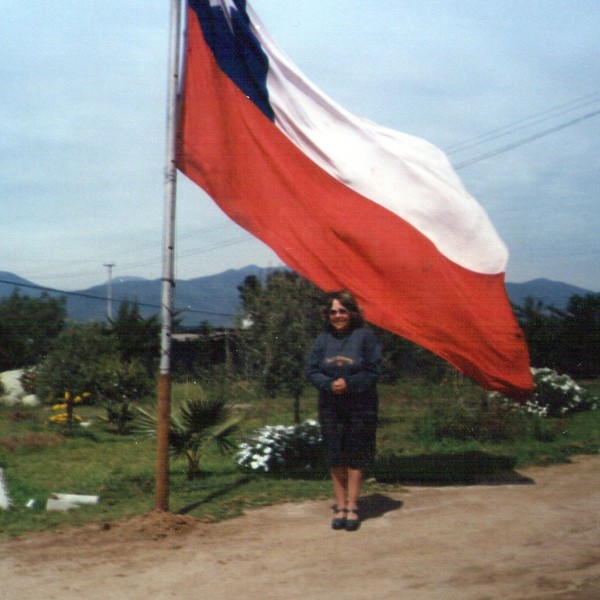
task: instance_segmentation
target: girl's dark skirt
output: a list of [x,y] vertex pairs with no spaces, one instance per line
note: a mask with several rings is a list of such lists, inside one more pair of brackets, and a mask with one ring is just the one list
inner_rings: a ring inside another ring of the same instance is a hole
[[329,395],[319,399],[319,417],[323,439],[325,459],[329,467],[347,467],[363,469],[371,465],[375,457],[378,401],[377,397],[355,398]]

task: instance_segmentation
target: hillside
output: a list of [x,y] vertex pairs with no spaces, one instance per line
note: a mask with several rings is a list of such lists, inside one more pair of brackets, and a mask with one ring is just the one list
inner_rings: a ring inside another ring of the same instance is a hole
[[541,278],[522,283],[506,283],[507,293],[512,303],[522,305],[527,297],[542,301],[547,306],[553,306],[557,308],[565,308],[570,298],[574,295],[579,295],[581,296],[595,292],[572,285],[543,278]]
[[[175,307],[178,311],[178,317],[184,326],[193,327],[206,320],[215,326],[229,326],[239,311],[239,294],[237,288],[249,274],[264,278],[268,269],[251,265],[240,269],[231,269],[218,274],[186,280],[177,280],[175,288]],[[522,283],[506,283],[509,299],[520,306],[528,296],[558,308],[564,308],[571,296],[588,294],[595,292],[565,283],[542,278]],[[112,282],[113,315],[116,315],[120,303],[125,300],[138,301],[143,317],[160,314],[161,280],[149,280],[137,277],[121,277]],[[105,320],[107,308],[107,285],[103,284],[75,292],[66,292],[68,316],[80,321]],[[7,297],[18,287],[23,295],[38,296],[45,289],[12,273],[0,272],[0,297]],[[46,290],[54,297],[62,294],[57,290]]]
[[[238,313],[239,295],[237,288],[248,275],[263,276],[267,270],[253,265],[237,270],[233,269],[214,275],[187,280],[177,280],[175,287],[174,305],[177,311],[177,318],[186,326],[195,326],[204,321],[208,321],[214,326],[230,326]],[[117,313],[119,305],[123,300],[139,302],[142,315],[146,317],[160,313],[161,280],[145,280],[126,278],[112,282],[113,316]],[[82,294],[94,296],[98,299],[81,296],[70,296],[67,300],[69,315],[78,320],[105,319],[107,305],[107,285],[103,284],[82,291]]]
[[11,295],[16,288],[20,289],[23,295],[33,296],[37,296],[42,292],[37,285],[12,273],[4,271],[0,271],[0,299]]

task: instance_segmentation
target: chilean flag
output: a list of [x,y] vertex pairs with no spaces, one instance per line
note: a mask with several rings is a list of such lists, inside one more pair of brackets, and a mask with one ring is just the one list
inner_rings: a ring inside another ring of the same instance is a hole
[[204,189],[230,218],[271,247],[286,264],[325,290],[346,288],[356,295],[368,321],[413,341],[439,355],[482,386],[518,398],[533,391],[527,346],[511,309],[503,283],[508,251],[483,210],[465,189],[443,153],[429,143],[353,115],[318,90],[268,37],[266,30],[245,0],[188,0],[187,41],[179,127],[177,167]]

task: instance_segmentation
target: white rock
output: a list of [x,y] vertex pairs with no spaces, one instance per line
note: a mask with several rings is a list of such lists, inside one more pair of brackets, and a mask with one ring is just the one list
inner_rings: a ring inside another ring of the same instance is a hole
[[20,380],[23,370],[16,370],[6,371],[0,374],[0,379],[2,382],[4,390],[4,394],[0,399],[1,402],[10,406],[20,403],[22,398],[25,394],[25,393]]
[[40,406],[40,402],[38,398],[35,394],[24,395],[21,401],[24,406],[31,407],[36,407]]
[[81,506],[85,504],[97,504],[99,500],[98,496],[84,495],[57,493],[53,493],[47,501],[46,508],[47,511],[67,511]]
[[13,504],[8,492],[7,487],[2,467],[0,470],[0,509],[8,509]]
[[60,511],[65,512],[74,509],[78,508],[79,505],[72,503],[66,501],[59,498],[55,498],[51,496],[47,501],[46,508],[47,511]]
[[11,407],[17,405],[21,403],[21,399],[19,397],[11,395],[5,395],[0,397],[0,404],[2,404]]

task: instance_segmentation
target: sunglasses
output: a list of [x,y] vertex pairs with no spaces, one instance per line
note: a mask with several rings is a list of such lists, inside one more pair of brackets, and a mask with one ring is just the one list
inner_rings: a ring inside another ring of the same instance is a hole
[[346,315],[350,312],[347,309],[343,308],[339,309],[329,309],[328,313],[330,316],[334,316],[338,314],[341,315]]

